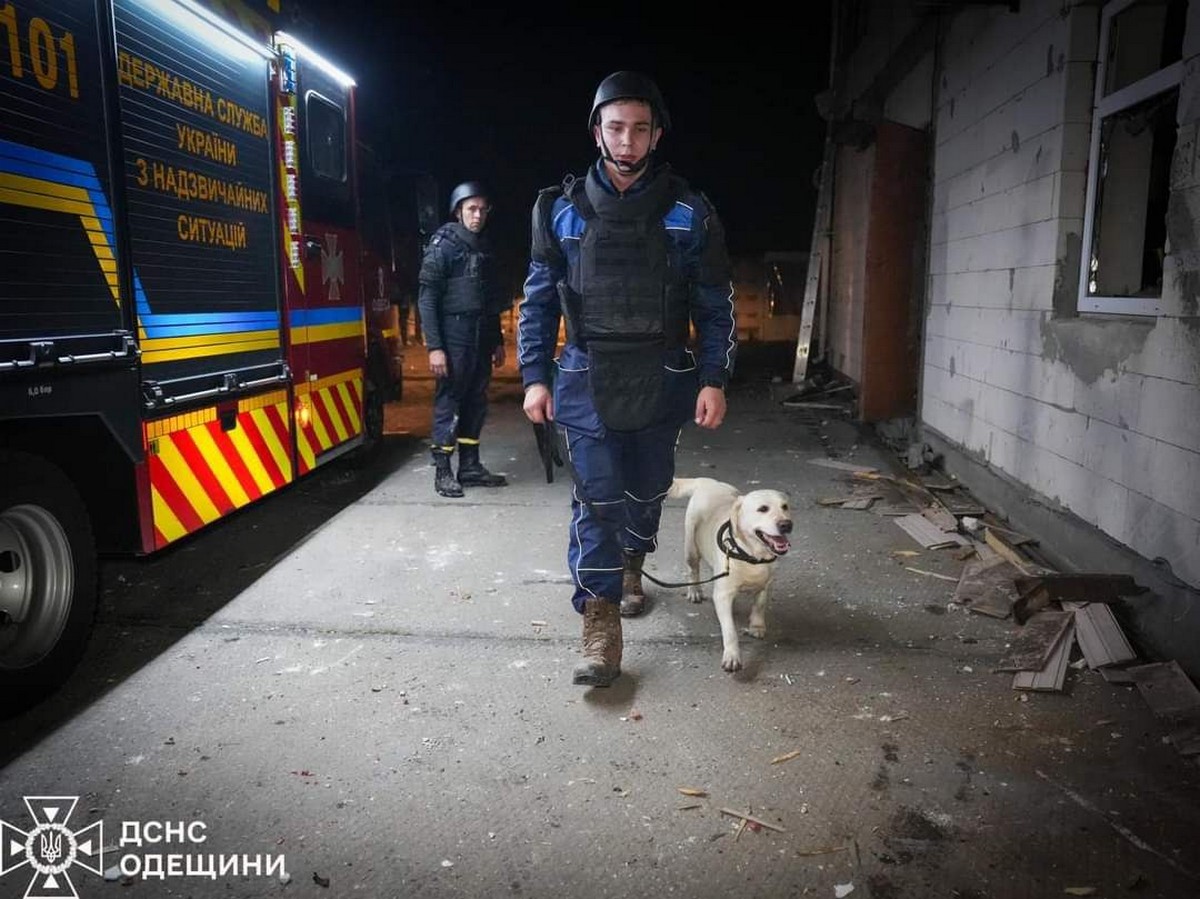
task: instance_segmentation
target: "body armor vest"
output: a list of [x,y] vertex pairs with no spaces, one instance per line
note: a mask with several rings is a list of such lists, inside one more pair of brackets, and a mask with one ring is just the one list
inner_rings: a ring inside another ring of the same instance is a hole
[[445,294],[442,303],[442,311],[448,314],[476,314],[486,312],[491,259],[486,247],[480,237],[459,223],[453,223],[443,230],[443,239],[464,249],[461,271],[447,278]]
[[649,342],[672,347],[682,345],[687,339],[688,312],[686,287],[681,274],[671,263],[663,217],[672,209],[679,195],[679,180],[663,170],[645,189],[633,194],[616,197],[599,184],[593,168],[585,179],[574,180],[563,189],[586,223],[580,246],[579,262],[560,289],[570,339],[581,346],[604,340]]
[[641,430],[669,415],[663,390],[665,351],[685,345],[688,334],[687,285],[677,267],[672,265],[663,217],[673,208],[684,182],[661,169],[641,191],[623,196],[612,195],[599,184],[594,167],[583,182],[576,180],[564,185],[564,192],[586,222],[580,243],[579,262],[558,287],[570,342],[588,349],[590,393],[599,417],[608,428],[619,431]]

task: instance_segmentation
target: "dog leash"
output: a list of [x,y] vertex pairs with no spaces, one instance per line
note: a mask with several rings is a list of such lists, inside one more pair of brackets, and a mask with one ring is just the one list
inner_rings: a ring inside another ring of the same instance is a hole
[[737,543],[732,533],[731,520],[726,520],[718,530],[717,537],[718,545],[725,557],[725,570],[707,579],[694,582],[684,582],[678,583],[661,581],[643,570],[642,575],[657,585],[670,588],[697,586],[706,584],[729,575],[730,560],[734,559],[751,564],[768,564],[775,561],[775,557],[762,559],[752,556]]

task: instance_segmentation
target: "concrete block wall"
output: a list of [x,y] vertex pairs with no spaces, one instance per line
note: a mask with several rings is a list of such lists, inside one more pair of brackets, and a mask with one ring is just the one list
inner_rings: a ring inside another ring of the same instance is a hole
[[945,20],[936,80],[931,228],[920,411],[921,423],[1002,475],[1101,530],[1147,559],[1166,558],[1178,578],[1200,587],[1200,122],[1199,3],[1189,13],[1186,68],[1168,222],[1169,244],[1164,276],[1163,314],[1153,318],[1075,315],[1084,213],[1093,75],[1098,39],[1099,7],[1052,0],[1029,0],[1014,14],[998,4],[964,9]]

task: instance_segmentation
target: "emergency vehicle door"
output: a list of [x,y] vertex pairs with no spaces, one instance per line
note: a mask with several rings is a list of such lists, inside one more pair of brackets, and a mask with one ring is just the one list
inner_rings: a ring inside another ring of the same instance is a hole
[[353,80],[286,34],[276,38],[291,73],[295,156],[289,161],[295,166],[296,208],[289,210],[292,226],[293,264],[300,267],[300,278],[289,278],[285,295],[290,332],[289,362],[295,377],[298,431],[298,470],[302,473],[361,443],[365,346],[365,327],[356,215],[354,152]]

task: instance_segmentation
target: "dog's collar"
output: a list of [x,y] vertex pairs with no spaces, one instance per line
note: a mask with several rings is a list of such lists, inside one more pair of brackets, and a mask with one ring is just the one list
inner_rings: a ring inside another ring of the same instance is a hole
[[726,520],[720,527],[717,533],[717,539],[718,545],[724,555],[729,559],[734,559],[751,564],[767,564],[775,561],[776,557],[773,554],[771,558],[761,559],[753,556],[746,550],[739,545],[733,535],[731,520]]

